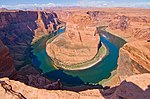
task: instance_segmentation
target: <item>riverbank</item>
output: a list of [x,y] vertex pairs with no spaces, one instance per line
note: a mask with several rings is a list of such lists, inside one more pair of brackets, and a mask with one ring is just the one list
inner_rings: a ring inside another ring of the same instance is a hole
[[57,65],[54,60],[53,62],[54,66],[56,69],[71,70],[82,70],[87,69],[92,67],[101,61],[108,53],[108,51],[105,45],[102,43],[102,45],[99,50],[97,54],[94,56],[96,57],[94,57],[90,60],[80,63],[73,65],[67,66],[61,65]]

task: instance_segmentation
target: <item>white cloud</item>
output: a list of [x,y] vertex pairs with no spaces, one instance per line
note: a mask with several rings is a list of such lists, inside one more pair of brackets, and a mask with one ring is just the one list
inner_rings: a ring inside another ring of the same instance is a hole
[[86,6],[91,7],[100,7],[104,5],[105,3],[106,5],[106,1],[92,0],[81,0],[77,2],[77,6],[81,6],[86,7]]
[[28,8],[41,7],[55,7],[57,5],[53,3],[43,4],[38,4],[34,3],[36,4],[25,4],[11,5],[1,5],[0,7],[11,9],[17,9]]
[[133,1],[125,3],[126,2],[119,3],[121,2],[117,2],[114,0],[109,1],[107,0],[78,0],[78,2],[76,3],[71,4],[71,5],[60,4],[56,4],[49,2],[51,3],[45,4],[20,4],[12,6],[13,5],[1,5],[0,7],[11,9],[18,9],[27,8],[42,7],[40,8],[49,7],[62,6],[66,7],[64,6],[75,6],[90,7],[137,7],[150,8],[150,2],[141,2],[143,1],[139,2],[135,2]]
[[119,3],[121,2],[117,2],[114,0],[110,1],[106,0],[80,0],[75,4],[73,5],[77,6],[90,7],[137,7],[150,8],[150,2],[141,2],[143,1],[139,2],[133,2],[135,1],[128,2],[124,3],[126,2]]
[[106,3],[104,3],[103,6],[108,6],[108,4]]

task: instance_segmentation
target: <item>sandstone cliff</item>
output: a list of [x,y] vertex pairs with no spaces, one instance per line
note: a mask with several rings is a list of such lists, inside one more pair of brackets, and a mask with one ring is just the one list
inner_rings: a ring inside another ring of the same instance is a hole
[[137,74],[148,73],[150,73],[150,43],[146,41],[137,41],[129,43],[125,44],[120,50],[119,53],[118,66],[117,71],[119,76],[121,80],[123,80],[129,76]]
[[10,10],[6,11],[0,12],[0,56],[1,54],[0,61],[0,77],[8,77],[11,79],[15,79],[25,83],[25,84],[39,88],[52,89],[57,89],[59,88],[58,83],[54,81],[50,81],[41,75],[32,65],[28,60],[27,61],[25,56],[29,54],[28,49],[32,43],[40,38],[45,35],[57,30],[65,24],[61,24],[61,21],[58,20],[56,13],[52,12],[31,11],[8,11]]
[[[63,20],[66,21],[68,21],[68,16],[71,16],[75,14],[83,15],[84,14],[88,14],[92,19],[92,24],[96,26],[108,26],[108,28],[106,30],[111,33],[121,37],[125,39],[126,41],[141,40],[146,40],[150,39],[150,31],[149,33],[150,25],[150,13],[149,9],[145,9],[131,8],[92,8],[94,9],[90,8],[80,9],[75,8],[73,9],[62,9],[64,10],[57,9],[56,12],[58,13],[58,17]],[[83,25],[85,24],[83,23],[82,23]],[[62,14],[63,13],[65,14]]]
[[2,11],[4,12],[0,12],[0,38],[5,45],[10,49],[10,52],[14,60],[14,66],[18,69],[24,65],[24,58],[26,54],[26,50],[31,44],[32,43],[44,35],[51,33],[51,32],[56,30],[60,27],[62,26],[61,23],[62,22],[58,20],[56,13],[52,12],[31,11]]

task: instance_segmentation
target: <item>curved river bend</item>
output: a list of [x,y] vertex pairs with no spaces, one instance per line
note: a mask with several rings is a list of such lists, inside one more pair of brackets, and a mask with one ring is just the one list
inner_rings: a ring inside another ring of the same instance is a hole
[[100,38],[107,48],[109,52],[107,56],[100,62],[92,67],[84,70],[74,71],[72,71],[58,70],[54,68],[50,58],[46,53],[46,48],[45,50],[46,45],[46,41],[50,39],[50,38],[53,39],[54,35],[61,33],[65,31],[64,29],[60,29],[60,30],[56,32],[43,37],[35,43],[32,46],[32,50],[30,53],[30,58],[32,58],[32,62],[36,69],[37,69],[45,76],[50,79],[56,79],[54,80],[61,79],[61,82],[74,85],[78,85],[86,83],[97,83],[102,80],[107,78],[110,77],[112,71],[116,69],[117,68],[117,64],[119,49],[122,45],[126,43],[124,40],[111,34],[107,32],[103,31],[100,32]]

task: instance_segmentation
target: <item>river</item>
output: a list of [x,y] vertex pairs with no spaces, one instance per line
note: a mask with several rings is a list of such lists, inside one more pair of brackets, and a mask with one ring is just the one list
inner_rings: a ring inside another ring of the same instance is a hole
[[111,76],[111,72],[117,68],[117,64],[119,49],[121,47],[126,43],[124,40],[109,33],[105,31],[102,31],[98,34],[100,34],[100,38],[101,42],[103,42],[107,48],[109,53],[108,54],[102,61],[90,68],[84,70],[72,71],[59,70],[54,68],[50,58],[46,53],[46,48],[45,50],[46,45],[46,41],[54,36],[55,35],[64,32],[63,28],[62,30],[61,28],[58,32],[45,36],[40,39],[35,43],[32,45],[32,49],[30,53],[30,56],[32,60],[32,63],[36,69],[37,69],[45,76],[50,79],[54,79],[55,80],[60,79],[61,81],[62,82],[67,84],[78,85],[86,83],[98,83],[98,82]]

